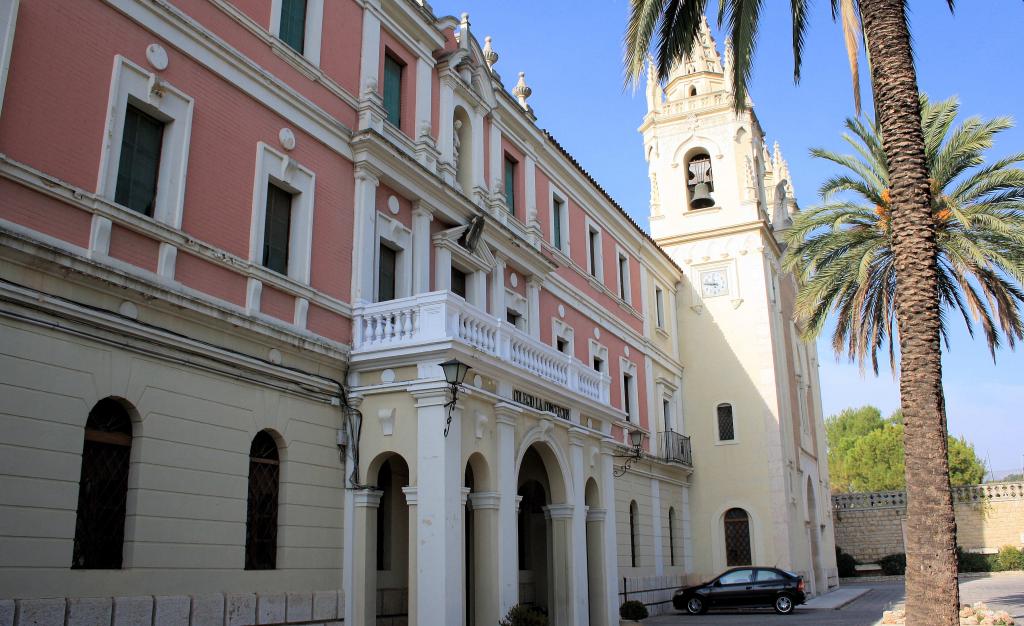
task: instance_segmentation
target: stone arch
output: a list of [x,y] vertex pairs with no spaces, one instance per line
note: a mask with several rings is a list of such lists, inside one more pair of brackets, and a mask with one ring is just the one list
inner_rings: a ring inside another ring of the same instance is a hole
[[365,472],[364,479],[366,485],[375,486],[382,466],[396,456],[407,469],[409,466],[407,461],[400,453],[390,450],[386,450],[377,454],[368,464]]
[[541,424],[526,433],[517,454],[516,471],[517,477],[521,471],[524,458],[531,447],[539,454],[550,481],[549,504],[566,503],[570,502],[573,491],[571,479],[568,473],[569,463],[563,451],[547,435],[550,425],[546,429]]
[[749,526],[750,550],[752,563],[756,563],[764,557],[761,546],[761,538],[762,526],[761,517],[757,510],[748,501],[733,499],[729,499],[720,504],[718,508],[712,513],[712,550],[713,562],[716,569],[725,569],[727,561],[725,547],[724,527],[725,515],[730,509],[739,508],[746,512]]
[[489,464],[483,454],[479,452],[471,453],[466,461],[464,474],[472,473],[473,481],[472,490],[475,492],[491,491],[495,488]]
[[585,486],[585,506],[592,508],[598,508],[602,506],[602,502],[599,488],[596,480],[592,477],[587,479]]

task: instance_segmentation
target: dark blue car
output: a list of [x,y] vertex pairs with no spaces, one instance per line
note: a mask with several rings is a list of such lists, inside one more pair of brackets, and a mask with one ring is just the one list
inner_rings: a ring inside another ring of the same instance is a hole
[[702,614],[710,608],[772,607],[778,614],[790,614],[796,606],[805,602],[804,582],[801,576],[777,568],[761,567],[737,567],[729,570],[708,582],[680,589],[673,595],[673,604],[676,609],[692,614]]

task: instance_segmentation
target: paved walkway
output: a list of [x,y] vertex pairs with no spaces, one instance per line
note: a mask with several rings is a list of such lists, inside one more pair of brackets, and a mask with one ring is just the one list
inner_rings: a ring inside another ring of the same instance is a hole
[[825,594],[811,599],[802,606],[803,609],[822,610],[838,610],[870,591],[870,587],[845,586]]

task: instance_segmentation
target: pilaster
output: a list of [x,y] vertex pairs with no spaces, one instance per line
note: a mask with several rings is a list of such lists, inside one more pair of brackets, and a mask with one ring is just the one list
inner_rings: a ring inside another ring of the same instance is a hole
[[516,542],[509,539],[518,536],[518,522],[517,518],[518,504],[516,466],[516,425],[523,412],[518,406],[499,402],[495,407],[495,418],[497,433],[497,485],[499,497],[498,510],[498,533],[506,540],[497,542],[497,560],[498,572],[497,581],[500,615],[505,615],[510,608],[518,603],[519,593],[518,584],[518,554]]
[[354,235],[352,261],[353,278],[352,283],[352,300],[353,304],[373,302],[376,296],[373,292],[374,284],[374,265],[377,253],[375,238],[376,214],[376,195],[380,172],[364,163],[358,163],[355,170]]
[[572,494],[572,514],[571,523],[572,527],[571,564],[573,574],[571,596],[574,602],[574,625],[585,626],[587,622],[589,591],[587,565],[588,558],[586,525],[587,517],[587,507],[585,503],[585,481],[583,452],[585,443],[585,431],[577,427],[571,427],[569,431],[571,477],[574,488]]
[[433,214],[431,209],[419,200],[413,209],[412,214],[413,264],[412,291],[414,295],[430,292],[430,257],[432,246],[430,231],[430,225],[433,220]]
[[352,606],[352,623],[361,626],[374,626],[376,622],[376,599],[377,577],[376,547],[377,541],[377,512],[383,492],[371,489],[362,489],[354,492],[353,503],[355,510],[355,537],[353,558],[356,570],[353,580],[353,595],[348,599]]
[[530,334],[535,339],[540,339],[540,328],[541,324],[540,313],[540,291],[542,282],[541,279],[535,276],[531,276],[527,280],[526,288],[529,311],[527,320]]

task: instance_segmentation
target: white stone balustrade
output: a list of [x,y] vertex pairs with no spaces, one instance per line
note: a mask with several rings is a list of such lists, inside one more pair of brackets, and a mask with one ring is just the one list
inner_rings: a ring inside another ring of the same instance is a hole
[[406,298],[357,306],[354,313],[353,356],[370,354],[376,351],[409,348],[435,341],[458,340],[498,359],[595,401],[605,403],[609,401],[610,378],[574,358],[538,341],[518,328],[471,305],[458,296],[446,291],[428,293]]

